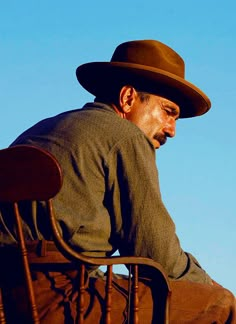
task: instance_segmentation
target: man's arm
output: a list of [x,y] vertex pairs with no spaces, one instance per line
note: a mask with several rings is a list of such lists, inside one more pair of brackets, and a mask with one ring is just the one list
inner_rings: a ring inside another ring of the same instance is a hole
[[155,151],[151,143],[145,136],[140,135],[121,142],[112,155],[110,162],[116,165],[116,175],[114,187],[119,187],[119,203],[121,206],[122,224],[120,253],[139,256],[148,257],[160,263],[164,268],[171,279],[183,279],[197,282],[212,283],[211,279],[200,266],[196,259],[190,254],[184,252],[181,247],[175,231],[175,226],[162,201],[159,187],[158,174],[155,161]]

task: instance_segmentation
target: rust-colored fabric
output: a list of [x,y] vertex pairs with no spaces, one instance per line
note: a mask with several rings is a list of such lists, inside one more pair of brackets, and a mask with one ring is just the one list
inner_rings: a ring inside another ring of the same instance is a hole
[[[72,323],[76,323],[78,312],[78,271],[74,271],[59,272],[57,271],[33,272],[34,282],[34,287],[36,294],[36,298],[40,319],[40,323],[46,324],[57,323],[64,323],[68,324]],[[105,306],[105,279],[90,278],[86,283],[85,300],[85,323],[103,323],[103,309]],[[161,311],[163,302],[165,299],[161,297],[161,287],[159,297],[154,293],[155,297],[152,299],[152,292],[150,288],[150,280],[142,279],[139,283],[139,311],[140,323],[148,323],[162,321],[164,315]],[[24,288],[20,285],[16,288],[8,288],[3,290],[5,303],[7,304],[7,317],[10,323],[25,323],[29,322],[26,299],[21,297],[25,295]],[[128,314],[127,306],[128,296],[128,280],[124,279],[114,279],[112,285],[112,306],[111,323],[123,323],[127,320]],[[153,314],[153,305],[155,305],[156,312]]]
[[236,303],[235,296],[229,291],[219,286],[189,282],[187,281],[173,281],[171,285],[172,286],[172,290],[170,306],[170,324],[182,324],[186,323],[207,324],[213,323],[217,324],[228,323],[236,323]]
[[[235,297],[227,290],[217,286],[180,281],[173,281],[171,285],[172,289],[170,308],[170,323],[202,323],[236,323],[235,318]],[[68,324],[77,322],[78,306],[77,302],[78,272],[74,270],[70,271],[33,272],[34,281],[34,285],[41,323],[46,324],[56,323],[60,324],[64,323]],[[160,294],[157,287],[150,288],[150,280],[141,280],[139,288],[139,324],[158,323],[158,318],[162,321],[163,315],[160,310],[161,306]],[[85,323],[103,323],[103,319],[102,310],[105,304],[104,297],[105,284],[103,279],[90,278],[86,285],[85,306]],[[19,286],[18,288],[10,289],[4,289],[4,299],[8,306],[7,316],[11,323],[29,323],[29,319],[26,317],[27,311],[26,299],[22,297],[24,294],[23,288]],[[114,279],[112,297],[113,303],[111,323],[124,323],[127,318],[127,302],[128,296],[127,292],[128,282],[126,279]]]

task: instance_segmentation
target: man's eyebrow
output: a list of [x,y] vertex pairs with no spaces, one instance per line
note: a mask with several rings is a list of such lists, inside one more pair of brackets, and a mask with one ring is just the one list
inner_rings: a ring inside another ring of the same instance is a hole
[[180,111],[181,110],[174,105],[168,102],[165,102],[164,100],[163,105],[164,107],[169,109],[172,111],[170,112],[178,116],[179,118]]

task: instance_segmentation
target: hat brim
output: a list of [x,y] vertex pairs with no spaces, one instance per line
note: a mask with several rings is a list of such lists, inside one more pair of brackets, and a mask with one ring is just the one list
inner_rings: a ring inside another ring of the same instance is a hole
[[134,86],[140,91],[144,91],[164,97],[174,102],[180,106],[180,118],[185,118],[199,116],[204,114],[211,108],[211,103],[208,97],[198,88],[184,79],[166,71],[159,69],[137,64],[118,62],[93,62],[84,64],[78,67],[76,71],[76,75],[79,82],[87,91],[96,96],[100,94],[105,89],[109,90],[112,86],[130,84]]

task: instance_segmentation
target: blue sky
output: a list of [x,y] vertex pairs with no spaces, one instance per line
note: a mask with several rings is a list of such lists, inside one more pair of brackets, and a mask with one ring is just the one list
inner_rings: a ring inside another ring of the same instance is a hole
[[212,110],[202,117],[178,121],[176,138],[169,140],[167,144],[157,151],[157,162],[163,199],[176,224],[179,237],[184,249],[195,255],[202,265],[213,278],[236,294],[235,270],[236,266],[236,216],[235,190],[236,176],[235,130],[236,106],[235,86],[236,64],[236,26],[234,1],[192,0],[160,2],[152,0],[121,1],[56,1],[52,0],[24,1],[0,1],[0,60],[1,64],[0,93],[1,125],[0,148],[6,147],[24,130],[41,119],[71,109],[81,107],[84,103],[93,99],[77,82],[74,71],[78,65],[91,61],[109,61],[115,47],[123,41],[138,39],[157,39],[172,47],[184,58],[186,66],[186,79],[201,88],[212,100]]

